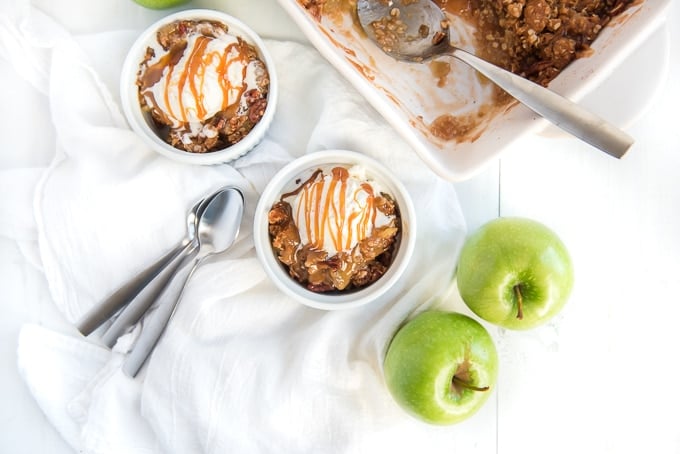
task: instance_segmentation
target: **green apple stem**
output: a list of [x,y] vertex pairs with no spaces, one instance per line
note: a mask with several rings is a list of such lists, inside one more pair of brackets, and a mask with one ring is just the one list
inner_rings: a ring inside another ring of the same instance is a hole
[[513,288],[517,301],[517,314],[516,318],[520,320],[524,319],[523,318],[523,298],[521,290],[521,286],[522,285],[518,284],[513,287]]
[[473,385],[466,381],[454,375],[452,379],[452,384],[454,387],[457,386],[467,389],[475,391],[484,392],[489,390],[489,386],[482,387],[478,387]]

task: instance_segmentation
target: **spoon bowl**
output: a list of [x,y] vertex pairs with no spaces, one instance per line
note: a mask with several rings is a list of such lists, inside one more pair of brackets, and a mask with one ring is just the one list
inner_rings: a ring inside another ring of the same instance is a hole
[[422,2],[406,2],[398,1],[383,2],[379,0],[359,0],[357,6],[358,17],[363,28],[367,34],[384,52],[397,59],[421,62],[440,56],[448,50],[447,42],[449,37],[448,22],[442,10],[429,0]]
[[229,248],[238,236],[244,205],[244,197],[240,190],[231,187],[218,192],[207,204],[198,219],[196,237],[198,244],[198,251],[197,261],[210,255],[222,252]]
[[245,203],[242,192],[234,187],[226,187],[205,201],[199,208],[197,216],[196,242],[189,256],[194,256],[191,268],[176,299],[166,301],[158,307],[148,323],[143,329],[136,344],[123,365],[123,371],[131,377],[135,377],[155,346],[181,299],[185,288],[197,268],[206,260],[229,249],[238,236]]
[[465,63],[482,74],[524,105],[560,128],[614,157],[621,158],[635,141],[627,134],[615,126],[558,94],[542,86],[488,62],[451,44],[449,21],[441,8],[429,0],[357,0],[357,11],[359,22],[369,38],[384,52],[398,60],[420,63],[442,56],[449,56]]

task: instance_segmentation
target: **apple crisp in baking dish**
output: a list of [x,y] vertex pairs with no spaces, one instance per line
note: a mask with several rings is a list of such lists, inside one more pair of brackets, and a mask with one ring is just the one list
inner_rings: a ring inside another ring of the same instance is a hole
[[[592,54],[591,45],[605,26],[629,7],[644,0],[408,0],[408,3],[432,1],[445,11],[458,30],[466,30],[462,36],[452,36],[453,44],[472,51],[479,56],[519,75],[545,86],[574,60]],[[473,142],[479,138],[490,118],[507,109],[515,101],[506,92],[482,78],[478,77],[478,94],[462,96],[437,92],[445,101],[438,102],[439,95],[426,103],[444,106],[456,99],[456,107],[421,112],[412,119],[410,123],[439,143],[454,142]],[[360,25],[357,14],[357,0],[296,0],[311,16],[331,30],[339,32],[351,27],[355,35],[369,41]],[[389,95],[395,103],[401,103],[402,95],[421,96],[434,92],[424,85],[430,81],[437,87],[444,88],[452,81],[454,86],[469,88],[469,84],[459,84],[455,77],[461,76],[459,70],[454,77],[454,62],[450,59],[439,59],[427,63],[430,70],[429,78],[418,81],[421,90],[392,91]],[[354,61],[354,50],[346,46],[341,46],[357,70],[369,81],[376,79],[373,72],[383,70],[375,67],[370,59],[359,63]],[[395,81],[396,75],[391,73],[385,77]],[[328,38],[338,46],[338,42],[326,32]],[[411,81],[412,75],[407,74],[405,78]],[[375,0],[386,3],[392,0]]]
[[635,0],[436,0],[449,13],[460,15],[473,23],[477,30],[477,49],[480,56],[515,73],[545,85],[572,61],[591,52],[590,45],[605,25]]
[[[439,6],[447,13],[462,18],[476,29],[476,52],[482,57],[500,66],[545,85],[557,75],[567,64],[575,59],[590,54],[590,45],[605,25],[629,6],[643,0],[432,0]],[[338,19],[343,13],[350,12],[355,19],[355,26],[360,27],[356,18],[356,0],[297,0],[317,20],[323,15]],[[409,0],[409,3],[431,0]]]

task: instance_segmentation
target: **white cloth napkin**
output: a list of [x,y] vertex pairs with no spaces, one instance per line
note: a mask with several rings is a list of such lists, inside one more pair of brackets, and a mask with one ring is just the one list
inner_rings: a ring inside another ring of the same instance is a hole
[[[439,179],[313,48],[290,42],[266,41],[275,59],[280,81],[280,97],[277,115],[264,141],[249,154],[230,165],[195,167],[177,164],[150,151],[127,126],[118,104],[118,72],[126,51],[138,31],[112,31],[95,35],[73,36],[37,10],[9,7],[0,19],[0,53],[50,107],[45,132],[54,136],[43,145],[53,147],[54,159],[33,188],[35,225],[25,219],[8,226],[0,222],[3,231],[18,229],[39,239],[39,257],[55,305],[71,323],[177,242],[183,236],[185,213],[195,200],[216,187],[232,182],[246,191],[246,212],[236,246],[224,257],[199,269],[191,280],[178,309],[143,373],[134,380],[123,375],[119,367],[140,328],[124,335],[112,351],[79,335],[73,327],[57,331],[40,325],[25,325],[20,335],[18,353],[19,370],[45,414],[76,451],[88,453],[168,453],[259,452],[314,453],[405,452],[451,452],[452,431],[418,422],[396,406],[384,385],[381,366],[385,348],[398,325],[412,313],[434,304],[446,304],[436,299],[448,288],[466,229],[452,185]],[[404,278],[405,290],[391,300],[350,310],[327,312],[305,307],[280,293],[265,276],[252,246],[252,216],[259,194],[275,171],[297,156],[329,148],[351,149],[371,155],[389,167],[406,185],[416,206],[418,229],[416,252]],[[25,176],[3,173],[30,186],[36,182],[35,171]]]

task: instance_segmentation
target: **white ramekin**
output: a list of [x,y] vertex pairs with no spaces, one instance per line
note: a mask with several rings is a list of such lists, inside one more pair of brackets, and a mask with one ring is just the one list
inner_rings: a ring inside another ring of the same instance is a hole
[[[273,60],[261,38],[246,25],[234,17],[218,11],[203,9],[192,9],[178,12],[167,16],[150,26],[139,36],[130,49],[124,62],[121,74],[120,91],[123,110],[130,126],[145,142],[149,147],[164,156],[186,164],[212,165],[228,162],[243,156],[251,150],[262,140],[272,121],[276,108],[278,93],[278,81]],[[229,33],[238,36],[256,48],[258,55],[268,69],[270,84],[267,98],[268,102],[264,115],[249,133],[242,140],[226,148],[204,153],[193,153],[175,148],[163,140],[157,133],[153,122],[148,114],[144,113],[139,103],[138,88],[136,83],[139,66],[143,60],[147,47],[156,40],[157,30],[164,25],[181,19],[206,19],[222,22],[228,26]]]
[[[388,170],[375,160],[357,152],[342,150],[328,150],[311,153],[295,160],[284,167],[272,178],[260,197],[254,216],[254,242],[258,257],[268,275],[282,292],[307,306],[327,310],[352,308],[372,302],[383,296],[397,283],[407,267],[413,253],[416,236],[416,219],[413,204],[407,191],[401,182]],[[364,288],[354,291],[330,293],[317,293],[309,290],[291,277],[286,267],[280,263],[271,245],[268,227],[268,214],[272,206],[279,200],[281,195],[297,187],[301,178],[306,179],[315,169],[335,164],[350,166],[359,165],[365,169],[367,178],[377,182],[395,199],[401,218],[401,230],[396,253],[386,273],[375,282]]]

